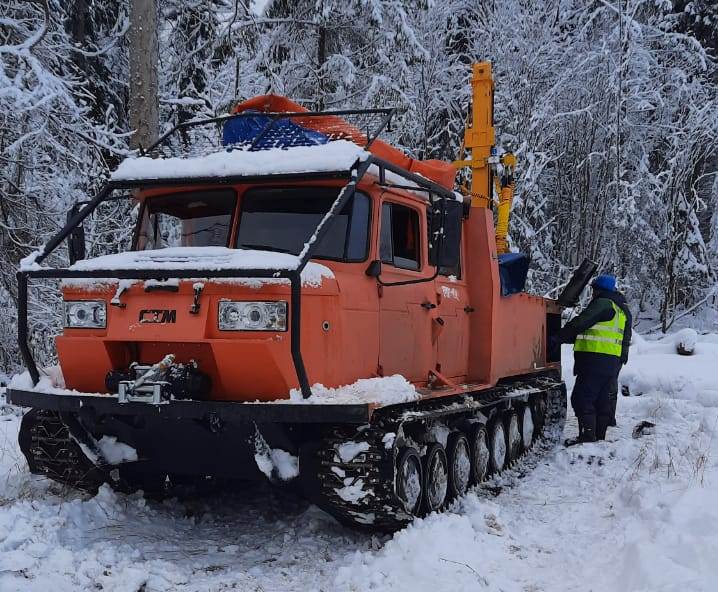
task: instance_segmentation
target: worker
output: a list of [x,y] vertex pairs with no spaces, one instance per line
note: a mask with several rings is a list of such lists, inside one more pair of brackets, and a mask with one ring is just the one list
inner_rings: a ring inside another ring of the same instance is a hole
[[627,362],[631,335],[632,317],[625,298],[616,288],[616,276],[601,273],[592,283],[593,297],[587,308],[562,328],[558,336],[558,343],[574,343],[574,373],[576,380],[571,399],[571,403],[579,424],[579,435],[577,439],[566,440],[566,445],[604,440],[608,425],[616,425],[615,416],[619,373],[622,366]]

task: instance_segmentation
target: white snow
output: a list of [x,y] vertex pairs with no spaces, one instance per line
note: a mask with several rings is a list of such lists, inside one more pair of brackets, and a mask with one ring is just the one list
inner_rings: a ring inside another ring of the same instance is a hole
[[698,334],[693,328],[684,328],[676,333],[675,343],[677,347],[682,349],[685,353],[690,354],[694,352],[696,344],[698,340]]
[[336,447],[336,451],[342,463],[347,463],[351,461],[360,453],[369,450],[370,446],[367,442],[361,442],[349,441],[341,444]]
[[131,462],[139,460],[136,450],[132,447],[122,442],[119,442],[116,437],[104,435],[97,443],[100,450],[106,461],[112,465],[117,465],[126,462]]
[[19,267],[19,271],[35,271],[43,268],[37,263],[36,260],[42,253],[44,250],[44,246],[34,251],[27,256],[21,259]]
[[363,480],[359,479],[354,480],[351,478],[347,478],[343,487],[339,488],[335,488],[335,491],[340,498],[349,502],[356,502],[362,499],[368,495],[368,492],[363,488],[364,484]]
[[[65,384],[64,379],[60,366],[55,366],[40,368],[40,380],[34,388],[41,392],[52,392],[55,390],[65,390]],[[33,388],[32,381],[29,372],[26,371],[12,376],[8,385],[9,387],[20,390]],[[74,391],[66,391],[69,393]]]
[[[298,267],[299,257],[289,254],[257,250],[231,249],[224,247],[174,247],[154,250],[124,252],[75,262],[69,269],[83,271],[106,270],[142,270],[153,269],[174,270],[191,268],[201,271],[215,271],[231,269],[246,270],[250,269],[293,270]],[[305,286],[320,287],[324,278],[334,278],[333,272],[326,266],[310,261],[301,272],[302,282]],[[289,282],[285,279],[275,278],[214,278],[213,282],[260,284],[266,283]],[[63,281],[63,285],[81,287],[108,283],[108,279],[72,279]],[[134,282],[126,281],[118,287],[131,286]]]
[[348,170],[359,160],[365,160],[370,154],[351,141],[339,140],[324,145],[295,147],[284,149],[263,150],[250,152],[240,150],[222,151],[195,158],[159,158],[139,157],[124,160],[110,177],[112,181],[206,177],[285,174],[308,172],[323,172]]
[[[515,470],[473,491],[442,514],[428,516],[389,538],[346,529],[290,492],[262,485],[248,485],[238,493],[155,502],[114,493],[104,486],[94,498],[74,493],[29,473],[16,442],[20,418],[18,409],[0,403],[0,590],[31,592],[108,590],[132,592],[226,590],[376,592],[445,592],[482,590],[512,592],[712,592],[718,589],[718,450],[718,335],[698,335],[695,356],[678,356],[673,335],[656,342],[638,338],[620,381],[642,396],[618,397],[618,428],[610,428],[608,442],[553,450],[544,455],[532,454]],[[642,419],[656,423],[655,433],[632,439],[632,429]],[[350,483],[338,488],[345,497],[364,493],[360,483]],[[572,382],[570,348],[565,348],[566,378]],[[570,416],[565,436],[576,434],[575,418]]]
[[281,449],[268,449],[259,451],[255,455],[255,460],[259,469],[270,479],[276,474],[282,481],[287,481],[299,476],[299,458],[286,451]]
[[358,380],[354,383],[336,388],[330,388],[318,383],[312,386],[312,397],[304,399],[300,390],[294,389],[290,391],[290,401],[284,400],[278,400],[274,403],[285,403],[290,402],[300,404],[352,404],[375,403],[381,405],[395,404],[413,401],[419,398],[419,394],[413,385],[400,375],[395,375],[387,377],[382,377]]
[[58,366],[41,369],[40,379],[37,384],[33,386],[31,377],[27,371],[12,376],[8,385],[9,388],[21,390],[32,390],[42,393],[54,394],[60,396],[80,396],[78,395],[90,396],[107,397],[107,393],[87,393],[65,388],[64,379]]

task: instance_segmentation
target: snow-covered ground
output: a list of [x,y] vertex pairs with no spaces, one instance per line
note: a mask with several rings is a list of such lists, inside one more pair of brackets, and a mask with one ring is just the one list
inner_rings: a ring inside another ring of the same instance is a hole
[[[718,443],[714,434],[718,423],[718,335],[699,336],[694,357],[677,356],[671,337],[655,343],[638,338],[622,380],[637,397],[619,397],[619,428],[609,430],[609,442],[555,450],[544,458],[529,457],[524,465],[537,465],[530,471],[518,470],[469,494],[449,511],[419,521],[391,538],[350,531],[288,492],[252,485],[239,492],[158,503],[104,489],[92,499],[68,492],[42,478],[30,476],[16,442],[20,413],[6,406],[0,416],[0,592],[85,590],[140,591],[388,591],[397,592],[501,590],[506,592],[613,591],[713,591],[718,589]],[[633,439],[632,428],[642,419],[656,423],[653,433]],[[567,436],[576,432],[575,418],[569,418]],[[570,350],[566,350],[566,375],[570,382]]]

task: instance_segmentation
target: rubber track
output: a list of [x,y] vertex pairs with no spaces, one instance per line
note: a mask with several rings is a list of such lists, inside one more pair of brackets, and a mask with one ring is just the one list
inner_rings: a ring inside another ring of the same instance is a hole
[[20,448],[27,460],[30,470],[34,474],[40,474],[69,487],[93,493],[97,492],[99,486],[107,480],[107,476],[89,460],[71,434],[57,412],[40,409],[32,409],[23,416],[19,439]]
[[[370,426],[353,431],[338,429],[321,443],[315,453],[315,459],[310,470],[316,475],[317,482],[313,501],[344,524],[381,531],[392,532],[403,527],[414,518],[405,512],[394,492],[394,458],[398,451],[394,445],[386,446],[385,437],[388,433],[399,434],[402,423],[435,419],[447,419],[476,412],[503,403],[514,389],[532,388],[547,393],[547,409],[539,447],[535,444],[532,449],[550,450],[561,440],[566,414],[566,391],[563,383],[553,380],[540,379],[536,381],[513,384],[509,389],[498,389],[492,393],[481,393],[481,400],[474,399],[463,406],[455,401],[432,405],[430,409],[390,410],[377,417]],[[346,463],[340,458],[339,449],[350,441],[364,449]]]

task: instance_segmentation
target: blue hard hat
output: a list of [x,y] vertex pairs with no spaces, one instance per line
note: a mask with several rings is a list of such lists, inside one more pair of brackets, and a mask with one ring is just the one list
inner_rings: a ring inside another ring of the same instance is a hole
[[611,274],[599,274],[593,281],[591,285],[595,288],[603,290],[612,292],[616,291],[616,287],[617,281],[615,276]]

